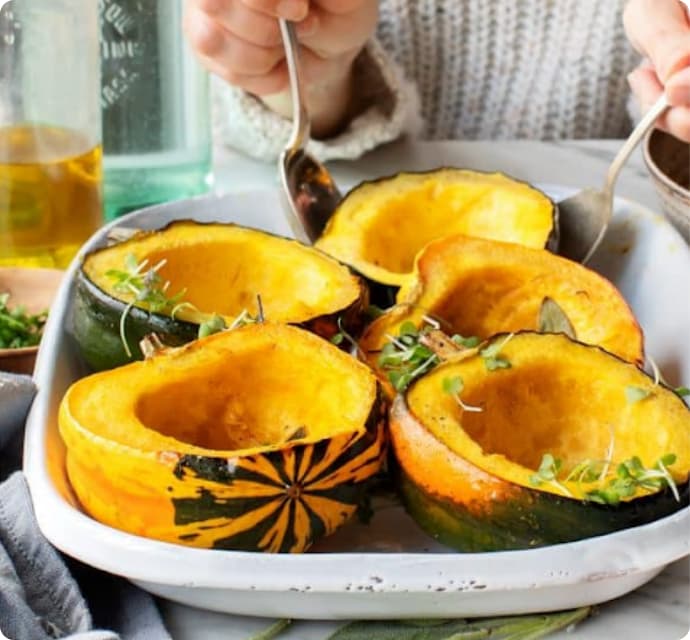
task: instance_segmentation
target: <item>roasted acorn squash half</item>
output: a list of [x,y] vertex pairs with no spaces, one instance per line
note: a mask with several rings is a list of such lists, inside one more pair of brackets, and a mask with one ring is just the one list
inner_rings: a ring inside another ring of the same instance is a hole
[[66,460],[69,480],[84,510],[97,520],[118,529],[146,537],[198,547],[279,552],[302,552],[317,538],[329,534],[351,517],[360,502],[367,480],[380,470],[384,453],[383,406],[375,377],[365,365],[313,334],[288,325],[254,324],[216,334],[115,369],[93,374],[74,383],[63,398],[59,413],[59,428],[67,449]]
[[361,329],[368,304],[368,291],[365,282],[347,267],[321,252],[292,240],[257,230],[230,224],[178,221],[156,231],[138,233],[126,241],[94,251],[86,255],[77,275],[73,314],[74,333],[86,362],[95,370],[110,368],[142,357],[138,342],[146,335],[154,331],[166,345],[179,345],[198,337],[200,325],[219,319],[229,327],[242,313],[257,318],[261,314],[269,321],[299,325],[328,339],[339,331],[338,322],[351,334],[357,335]]
[[581,342],[598,345],[626,360],[639,364],[643,363],[643,333],[629,305],[611,282],[589,268],[546,251],[527,248],[514,244],[456,235],[443,238],[427,245],[418,256],[412,278],[398,291],[398,304],[379,317],[367,327],[360,341],[361,350],[367,361],[384,380],[384,375],[378,365],[378,358],[384,344],[397,335],[402,324],[411,323],[420,328],[428,317],[439,319],[445,332],[466,337],[475,336],[483,340],[498,333],[525,330],[554,330],[558,325],[542,326],[544,300],[553,302],[564,316],[567,327],[561,327]]
[[372,282],[397,287],[404,283],[413,269],[415,256],[429,242],[445,235],[461,233],[466,235],[512,242],[535,248],[556,249],[558,237],[557,210],[553,202],[542,192],[529,185],[499,173],[488,173],[450,168],[443,168],[427,172],[403,173],[363,183],[348,193],[339,206],[315,246],[354,268]]
[[491,352],[481,351],[471,358],[444,362],[396,397],[390,413],[390,436],[404,502],[411,516],[436,539],[465,552],[526,548],[576,540],[646,523],[687,506],[690,463],[690,411],[680,396],[636,367],[598,348],[573,341],[563,334],[522,333],[494,337]]

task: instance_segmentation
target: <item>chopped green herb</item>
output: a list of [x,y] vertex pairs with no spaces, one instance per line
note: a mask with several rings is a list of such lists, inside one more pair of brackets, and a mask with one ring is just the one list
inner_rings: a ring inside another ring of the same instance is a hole
[[685,397],[690,396],[690,388],[682,386],[681,386],[674,389],[674,392],[681,397]]
[[29,347],[38,345],[47,316],[47,311],[37,314],[27,314],[25,309],[21,304],[10,309],[8,303],[11,294],[5,292],[0,295],[0,348],[18,348]]

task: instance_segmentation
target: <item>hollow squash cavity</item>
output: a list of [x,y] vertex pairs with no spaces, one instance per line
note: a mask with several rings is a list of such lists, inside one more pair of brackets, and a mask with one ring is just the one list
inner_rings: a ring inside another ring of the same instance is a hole
[[195,547],[273,552],[302,552],[322,536],[328,535],[354,515],[366,492],[368,480],[382,469],[385,450],[382,407],[375,377],[368,368],[335,346],[303,329],[271,323],[258,323],[212,335],[176,349],[165,349],[147,360],[81,378],[70,387],[60,403],[59,428],[66,447],[66,467],[71,487],[85,512],[105,524],[141,536]]
[[417,258],[414,274],[398,293],[398,305],[380,317],[368,327],[361,341],[362,350],[368,355],[368,360],[375,368],[378,354],[390,335],[397,335],[401,324],[408,321],[421,328],[428,316],[438,319],[447,333],[486,339],[498,333],[540,330],[540,310],[545,298],[555,302],[568,320],[578,341],[599,346],[628,361],[640,364],[644,361],[642,331],[630,307],[615,286],[601,275],[581,265],[546,251],[527,248],[513,244],[457,235],[437,240],[427,245]]
[[[156,358],[85,378],[75,384],[68,394],[71,417],[91,431],[116,442],[143,450],[157,450],[164,441],[167,447],[177,449],[183,444],[210,453],[277,447],[289,441],[315,441],[362,428],[377,393],[371,375],[363,366],[322,340],[290,327],[251,325],[237,330],[233,340],[223,333],[189,345],[163,358]],[[299,340],[294,340],[294,331],[298,332]],[[107,413],[98,409],[108,405]]]
[[[109,270],[122,270],[127,254],[133,254],[139,264],[146,259],[149,268],[164,261],[158,272],[163,281],[169,281],[168,290],[170,295],[183,292],[182,299],[203,313],[213,313],[233,318],[245,310],[256,316],[259,310],[256,296],[260,296],[265,316],[272,321],[297,323],[344,309],[360,296],[360,282],[347,269],[326,255],[293,241],[256,230],[225,224],[203,224],[182,220],[162,230],[136,236],[130,240],[94,253],[86,259],[83,268],[88,278],[100,288],[116,298],[130,299],[113,288],[113,280],[107,275]],[[180,308],[179,318],[194,320],[194,313],[187,308]]]
[[413,269],[415,256],[429,242],[445,235],[461,233],[467,235],[513,242],[536,248],[554,246],[555,232],[554,206],[546,196],[528,185],[500,174],[487,174],[465,170],[444,169],[425,173],[405,173],[360,185],[346,196],[316,245],[327,253],[352,266],[373,281],[391,285],[401,285]]
[[[530,476],[538,469],[543,455],[547,453],[562,461],[562,469],[571,469],[585,460],[609,461],[613,466],[636,455],[650,468],[662,457],[672,452],[677,458],[672,470],[679,482],[687,481],[690,464],[690,412],[679,397],[668,389],[657,384],[639,369],[599,349],[575,342],[562,335],[521,333],[512,337],[500,351],[511,367],[489,371],[484,358],[478,356],[457,363],[449,362],[439,367],[413,385],[407,396],[408,409],[433,435],[455,453],[492,476],[525,487],[531,487]],[[453,396],[443,392],[443,379],[459,377],[463,380],[462,402],[482,411],[464,411]],[[639,389],[645,399],[630,402],[628,389]],[[573,494],[579,489],[573,482]]]

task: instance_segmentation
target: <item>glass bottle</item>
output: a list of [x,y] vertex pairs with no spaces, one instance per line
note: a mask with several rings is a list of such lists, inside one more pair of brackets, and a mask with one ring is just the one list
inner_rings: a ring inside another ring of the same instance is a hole
[[105,178],[105,209],[108,220],[134,209],[156,203],[199,194],[207,190],[211,183],[211,138],[209,104],[209,79],[189,48],[181,30],[183,0],[99,0],[101,32],[102,107]]
[[102,223],[101,178],[101,129],[99,95],[100,84],[97,9],[92,0],[0,0],[0,265],[66,267],[81,245]]

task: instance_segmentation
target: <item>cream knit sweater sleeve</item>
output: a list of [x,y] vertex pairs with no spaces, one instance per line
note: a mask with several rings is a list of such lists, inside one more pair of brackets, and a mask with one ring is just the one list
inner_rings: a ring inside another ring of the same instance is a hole
[[[323,159],[352,158],[405,132],[427,139],[481,139],[520,138],[547,139],[623,137],[631,126],[626,107],[628,95],[626,76],[639,60],[624,35],[622,20],[623,0],[381,0],[377,37],[359,57],[355,71],[355,90],[365,93],[370,106],[336,138],[311,142],[311,151]],[[290,123],[273,113],[254,97],[214,79],[215,131],[217,141],[262,159],[275,159],[289,136]]]

